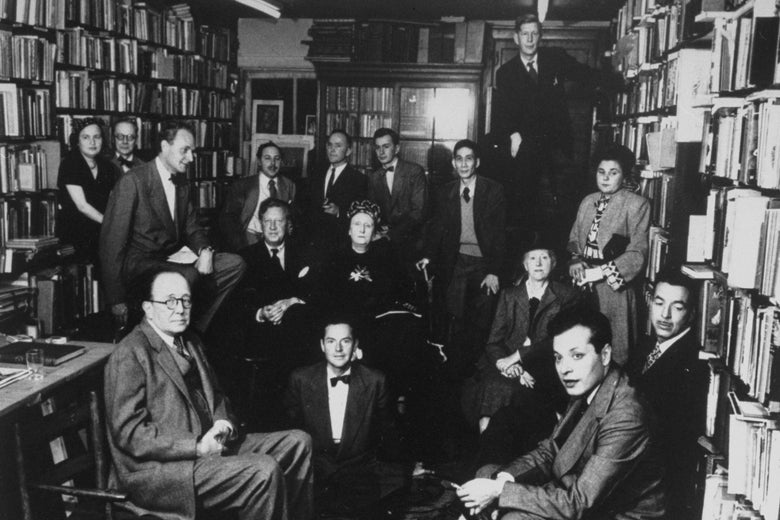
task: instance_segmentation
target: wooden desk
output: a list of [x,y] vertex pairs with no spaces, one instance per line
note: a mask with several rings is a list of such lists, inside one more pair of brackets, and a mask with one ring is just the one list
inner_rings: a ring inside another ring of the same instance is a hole
[[[34,381],[28,379],[20,380],[0,389],[0,519],[10,519],[22,518],[19,503],[14,454],[10,451],[14,423],[23,419],[33,406],[52,396],[56,396],[71,388],[81,386],[96,387],[102,396],[102,369],[108,357],[116,347],[113,343],[73,342],[88,348],[84,354],[55,367],[44,367],[45,376],[42,380]],[[1,366],[20,367],[20,365],[4,364]]]

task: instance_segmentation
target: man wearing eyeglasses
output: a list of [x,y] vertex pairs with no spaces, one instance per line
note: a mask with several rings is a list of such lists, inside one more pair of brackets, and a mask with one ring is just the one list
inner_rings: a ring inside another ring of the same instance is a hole
[[137,122],[133,118],[119,119],[114,125],[113,130],[115,152],[110,161],[117,166],[123,174],[134,167],[142,165],[145,161],[141,160],[135,152],[138,131]]
[[193,518],[203,510],[216,513],[227,511],[236,512],[239,519],[310,519],[312,515],[313,470],[311,464],[311,437],[299,429],[258,434],[239,434],[236,421],[205,357],[203,346],[197,336],[188,331],[192,302],[189,284],[180,273],[163,270],[143,279],[144,299],[142,306],[144,318],[122,341],[109,359],[105,369],[105,403],[112,462],[110,481],[112,487],[128,494],[130,499],[126,506],[138,515],[150,514],[163,519]]

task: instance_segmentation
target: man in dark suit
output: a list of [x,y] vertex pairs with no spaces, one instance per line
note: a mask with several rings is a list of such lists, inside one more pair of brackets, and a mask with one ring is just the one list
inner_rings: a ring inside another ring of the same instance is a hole
[[562,49],[539,46],[542,35],[542,24],[534,14],[518,17],[515,24],[514,42],[518,45],[519,55],[500,67],[496,74],[496,88],[493,100],[491,132],[498,141],[501,149],[511,163],[508,186],[515,211],[511,218],[537,230],[550,222],[544,222],[546,198],[541,197],[540,182],[544,179],[552,196],[557,198],[556,174],[566,160],[571,158],[573,143],[572,129],[565,91],[565,80],[575,80],[586,86],[596,79],[598,72],[579,62]]
[[709,382],[709,371],[706,363],[698,358],[701,347],[690,327],[695,314],[693,285],[690,280],[678,271],[668,270],[657,278],[650,310],[654,335],[644,339],[630,357],[628,367],[636,387],[646,398],[655,411],[659,421],[659,441],[667,470],[669,518],[680,519],[699,518],[701,513],[695,500],[696,468],[700,454],[697,444],[698,438],[705,433],[706,407]]
[[145,161],[141,160],[136,153],[136,144],[138,132],[137,124],[135,118],[124,118],[119,120],[114,124],[113,131],[113,135],[115,147],[115,152],[111,158],[111,162],[116,165],[121,173],[125,173],[134,167],[142,165]]
[[318,245],[331,250],[347,239],[348,220],[346,214],[351,203],[366,198],[368,188],[367,177],[347,163],[352,152],[352,139],[344,130],[336,129],[328,137],[326,146],[329,165],[323,175],[319,175],[314,178],[311,187],[310,229],[309,234],[315,238],[314,242]]
[[294,182],[279,173],[282,160],[281,151],[275,143],[270,141],[260,145],[257,151],[258,174],[239,179],[232,184],[218,219],[219,226],[225,245],[229,250],[237,252],[262,240],[262,233],[259,209],[262,202],[270,198],[278,199],[290,204],[294,203],[296,196],[296,186]]
[[396,249],[405,257],[412,258],[421,228],[427,215],[427,199],[428,195],[427,182],[423,168],[416,164],[399,159],[400,141],[398,133],[388,128],[380,128],[374,134],[374,148],[381,167],[369,174],[368,197],[380,206],[383,226],[382,233],[390,239]]
[[100,239],[100,257],[107,302],[120,325],[124,325],[127,318],[128,290],[134,279],[152,270],[173,269],[183,274],[194,289],[198,300],[205,302],[194,326],[204,333],[212,317],[224,299],[239,281],[245,269],[244,262],[237,255],[214,252],[204,231],[197,222],[195,210],[191,202],[189,184],[183,176],[193,159],[194,135],[190,127],[182,122],[172,122],[165,125],[160,134],[160,152],[155,160],[138,167],[123,175],[113,189],[104,216]]
[[549,333],[552,337],[558,376],[571,399],[568,408],[548,439],[541,442],[537,448],[504,467],[492,465],[480,469],[477,478],[466,483],[458,489],[457,494],[470,514],[477,515],[487,508],[497,507],[504,520],[593,518],[604,519],[663,518],[665,501],[661,466],[651,432],[652,412],[629,383],[627,375],[611,359],[611,332],[609,322],[605,316],[587,307],[564,308],[550,323]]
[[[249,311],[250,335],[245,347],[253,353],[261,352],[278,358],[279,367],[286,366],[291,368],[313,360],[310,347],[316,338],[312,324],[315,320],[310,299],[316,284],[319,266],[313,255],[304,253],[299,244],[290,238],[291,219],[290,207],[286,202],[276,199],[267,199],[259,206],[263,240],[243,250],[243,257],[247,265],[247,273],[243,285],[242,303]],[[288,374],[284,373],[282,383],[286,380]]]
[[471,365],[484,345],[499,287],[499,278],[504,266],[506,244],[505,233],[505,201],[502,187],[497,183],[476,173],[480,162],[478,145],[469,139],[456,142],[453,152],[453,165],[458,179],[444,185],[437,194],[434,215],[428,226],[423,247],[423,258],[417,262],[417,269],[424,270],[430,262],[441,280],[440,286],[445,289],[446,312],[452,317],[449,337],[464,343],[453,348],[451,353],[460,358],[455,364]]
[[129,494],[127,506],[137,514],[150,514],[165,520],[192,518],[202,509],[214,512],[235,511],[240,519],[310,519],[312,514],[311,437],[299,430],[240,435],[225,398],[205,357],[202,342],[188,330],[192,301],[188,281],[177,272],[165,271],[148,277],[144,284],[143,320],[116,348],[105,368],[105,401],[109,442],[112,458],[110,477],[111,487]]
[[387,405],[387,393],[385,375],[354,361],[358,344],[350,324],[338,318],[326,322],[320,344],[325,357],[324,361],[297,370],[291,375],[285,401],[288,414],[293,423],[312,435],[313,443],[317,501],[332,509],[365,507],[380,497],[387,488],[402,483],[400,466],[379,462],[377,456],[380,445],[394,442],[394,429]]

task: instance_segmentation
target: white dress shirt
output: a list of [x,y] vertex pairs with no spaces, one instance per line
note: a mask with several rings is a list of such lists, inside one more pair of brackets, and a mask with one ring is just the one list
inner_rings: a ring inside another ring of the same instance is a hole
[[[333,171],[333,165],[329,165],[325,180],[323,187],[323,195],[327,198],[327,188],[330,181],[331,172]],[[335,184],[346,166],[348,166],[346,162],[338,166],[335,166],[335,175],[332,183]]]
[[[341,442],[347,403],[349,388],[350,386],[340,381],[335,386],[331,386],[330,379],[337,376],[331,367],[327,365],[326,378],[326,383],[328,390],[329,414],[330,418],[333,441],[337,444]],[[351,374],[351,369],[348,369],[343,375],[347,375]]]
[[270,250],[274,248],[277,249],[277,256],[280,262],[282,269],[286,271],[286,263],[285,244],[283,243],[278,246],[270,246],[264,242],[264,244],[268,251],[269,257],[273,257],[273,252]]
[[385,175],[386,183],[388,187],[388,191],[392,194],[393,183],[394,181],[395,170],[397,167],[398,160],[396,157],[391,163],[387,165],[387,168],[391,168],[394,170],[392,171],[385,169]]

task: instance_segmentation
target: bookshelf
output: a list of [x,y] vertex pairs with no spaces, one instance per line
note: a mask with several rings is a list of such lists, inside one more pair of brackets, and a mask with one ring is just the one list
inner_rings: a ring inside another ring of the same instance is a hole
[[28,314],[40,322],[41,332],[48,334],[66,331],[102,308],[95,266],[74,262],[72,247],[47,240],[57,234],[57,177],[61,154],[67,150],[68,139],[75,119],[94,117],[104,120],[107,144],[113,143],[112,124],[120,118],[135,118],[139,127],[138,144],[142,156],[154,156],[157,132],[167,119],[184,119],[195,128],[195,161],[187,174],[192,182],[191,198],[205,220],[211,218],[232,176],[242,174],[236,122],[238,79],[234,30],[199,23],[192,9],[205,9],[199,4],[169,1],[99,0],[84,2],[64,0],[0,2],[0,201],[0,277],[3,281],[24,280],[33,296],[28,305]]
[[[615,47],[629,50],[618,57],[623,71],[631,80],[630,90],[615,100],[617,117],[612,125],[613,137],[635,147],[647,164],[642,188],[654,202],[654,223],[668,232],[669,246],[667,261],[688,262],[682,272],[701,282],[695,329],[703,346],[701,357],[709,360],[711,374],[705,434],[700,441],[702,459],[703,517],[708,519],[745,518],[778,519],[780,512],[777,491],[780,487],[780,363],[777,355],[780,344],[778,257],[780,166],[776,161],[780,72],[777,61],[779,18],[776,3],[762,0],[682,2],[655,2],[651,0],[629,0],[619,11]],[[662,159],[650,147],[651,140],[671,131],[675,134],[673,153]]]

